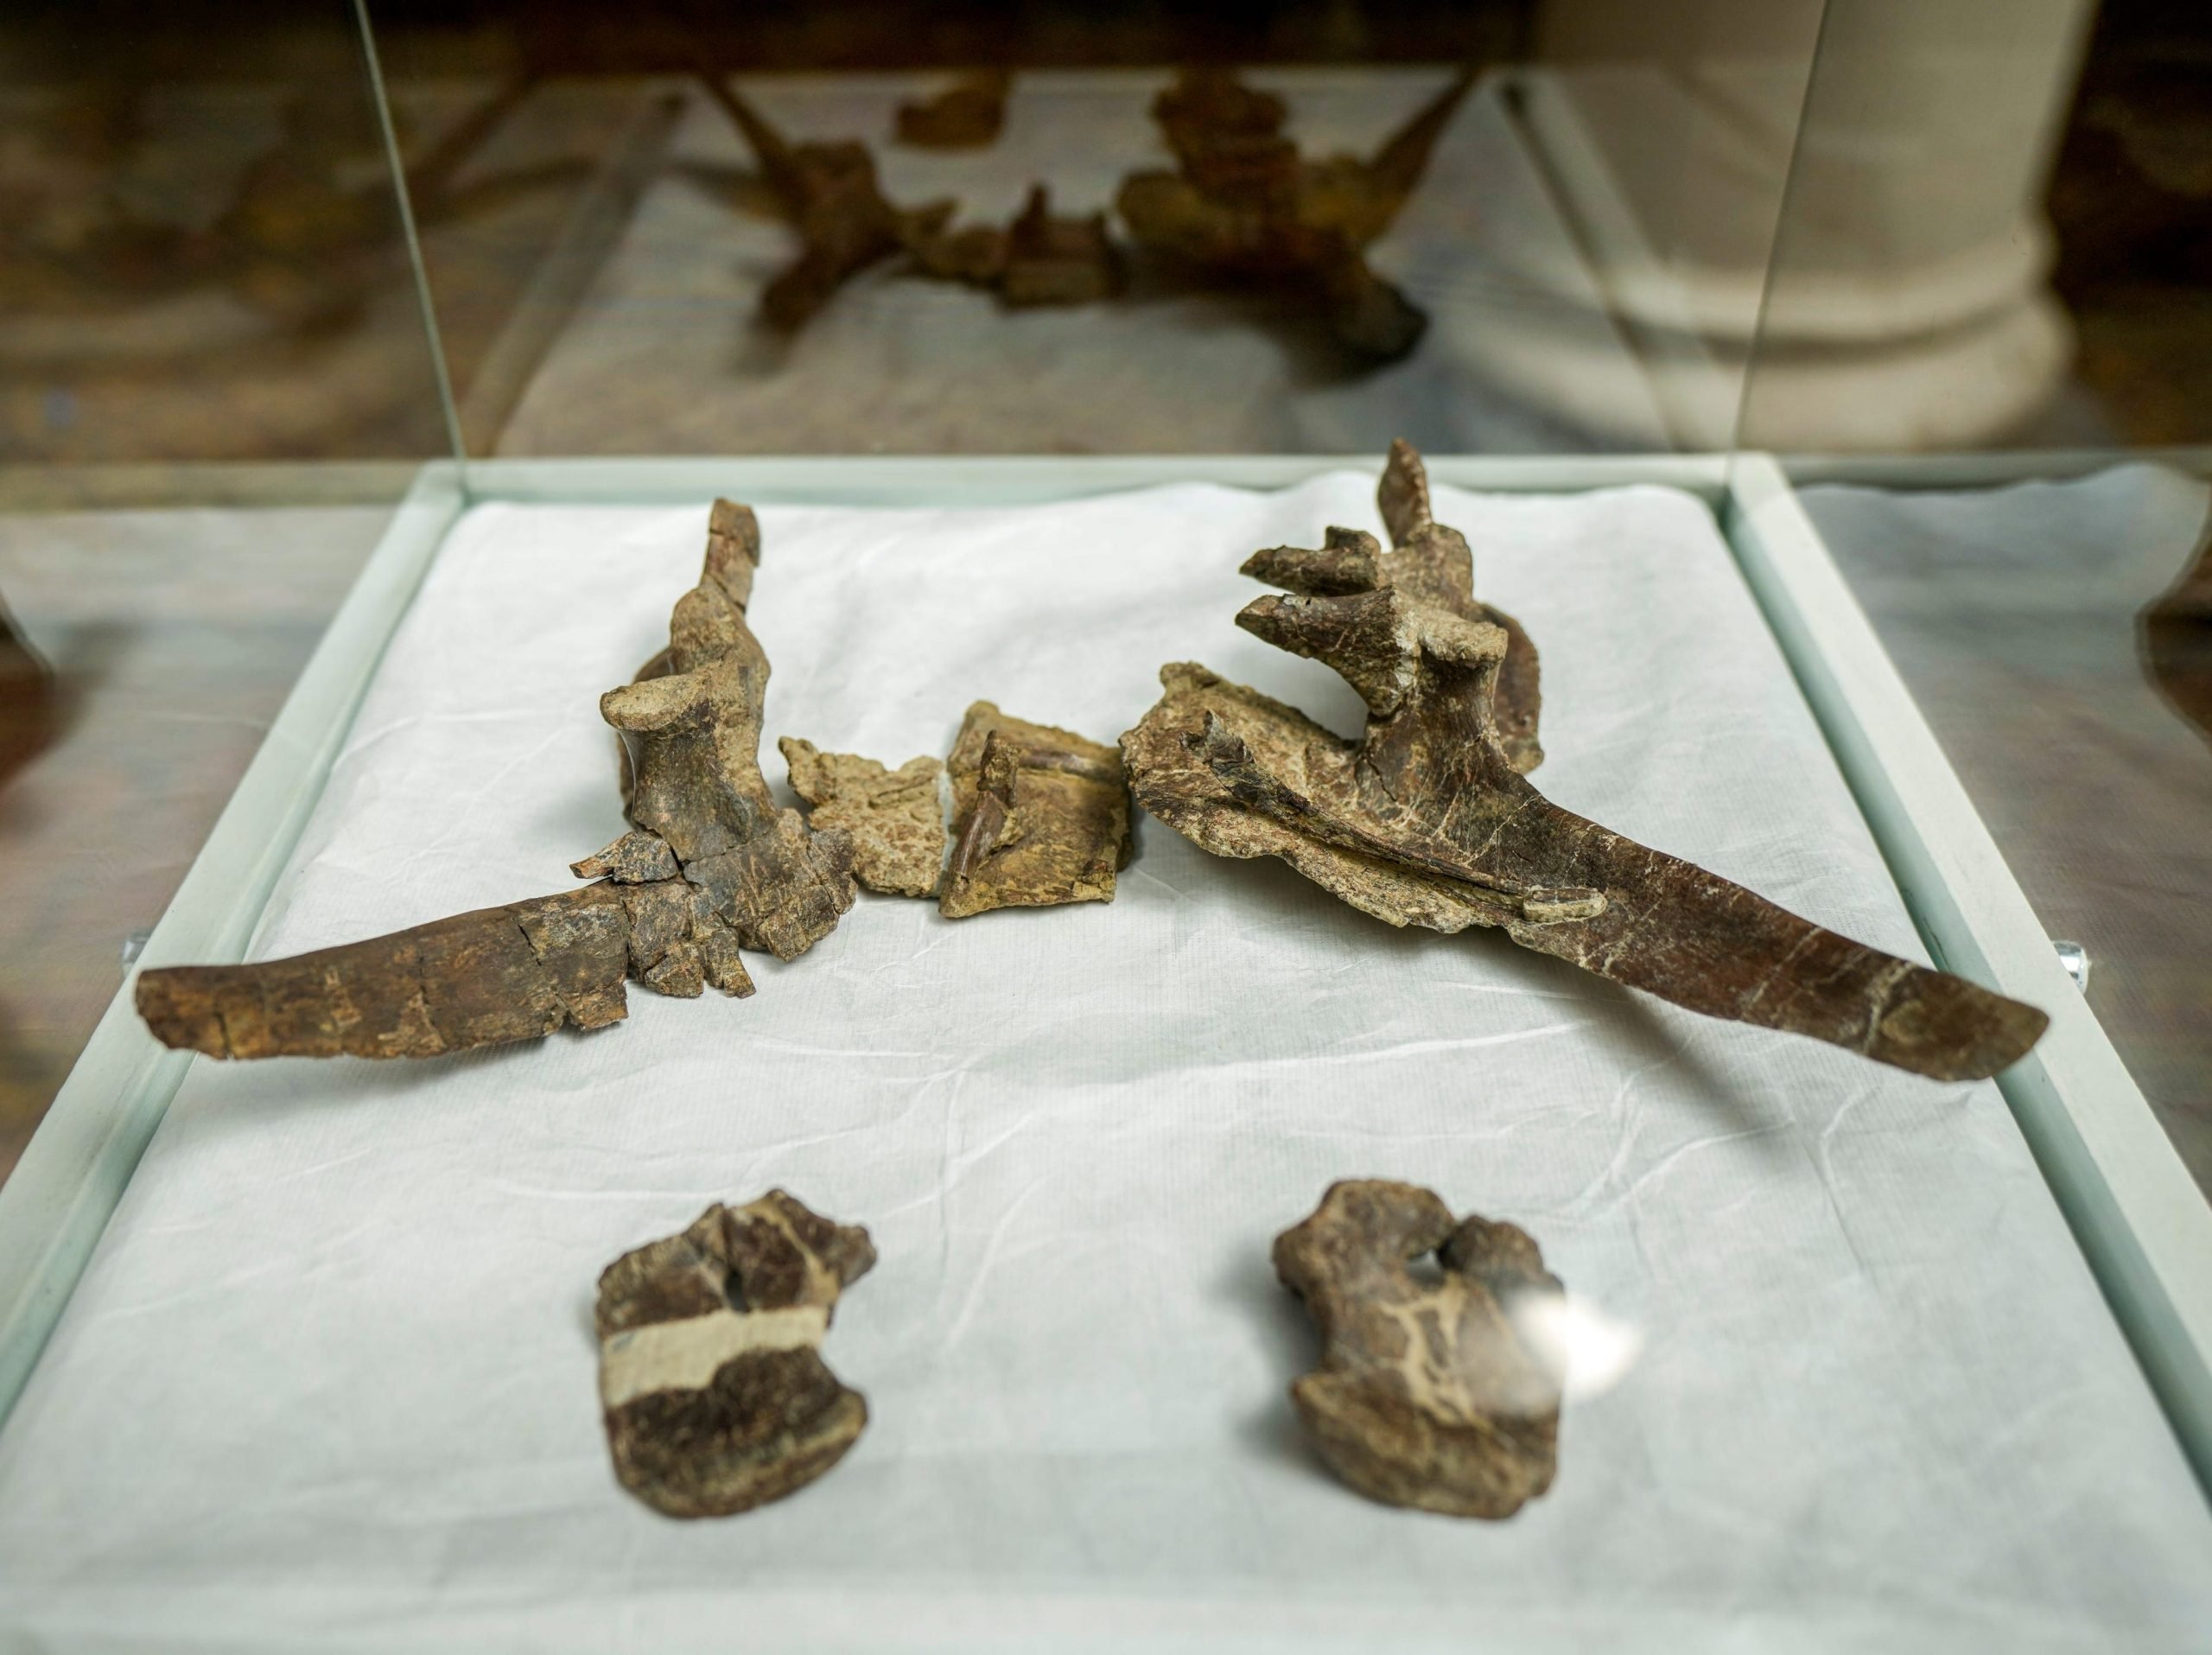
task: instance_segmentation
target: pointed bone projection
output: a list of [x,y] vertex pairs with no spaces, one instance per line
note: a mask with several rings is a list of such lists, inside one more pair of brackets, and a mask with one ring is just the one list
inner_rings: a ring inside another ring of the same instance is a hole
[[872,759],[819,752],[811,743],[787,737],[780,742],[794,790],[812,806],[815,824],[849,832],[855,846],[855,869],[861,883],[883,894],[938,897],[942,913],[955,920],[997,908],[1109,901],[1129,850],[1127,785],[1117,750],[1067,731],[1014,718],[983,700],[970,705],[948,761],[918,757],[893,772]]
[[779,333],[795,333],[817,314],[844,283],[874,264],[940,231],[957,206],[949,200],[908,211],[884,196],[868,147],[854,140],[791,142],[718,75],[708,74],[702,84],[733,120],[755,156],[764,181],[802,244],[798,257],[771,281],[761,295],[760,315],[768,326]]
[[[1545,1270],[1537,1244],[1516,1226],[1471,1215],[1459,1222],[1435,1194],[1415,1186],[1384,1181],[1345,1181],[1332,1186],[1312,1216],[1276,1238],[1272,1255],[1279,1279],[1303,1301],[1325,1342],[1319,1365],[1294,1383],[1291,1397],[1321,1457],[1349,1486],[1375,1500],[1456,1516],[1501,1519],[1549,1489],[1554,1473],[1563,1376],[1551,1353],[1526,1335],[1561,1298],[1561,1284]],[[1427,1279],[1416,1278],[1408,1264],[1433,1256],[1440,1270]]]
[[596,1316],[601,1407],[617,1477],[642,1501],[670,1517],[696,1518],[741,1512],[791,1494],[832,1468],[862,1433],[868,1415],[862,1395],[843,1385],[818,1353],[842,1290],[873,1268],[876,1256],[865,1228],[834,1224],[779,1188],[740,1208],[715,1204],[686,1230],[622,1255],[600,1277]]
[[[1471,557],[1463,538],[1433,520],[1421,458],[1403,442],[1394,444],[1379,494],[1393,549],[1340,530],[1320,550],[1261,551],[1244,570],[1294,589],[1248,605],[1237,624],[1271,643],[1331,665],[1363,698],[1370,712],[1363,736],[1346,742],[1298,711],[1187,663],[1162,670],[1166,696],[1122,741],[1137,802],[1210,851],[1232,858],[1275,855],[1353,906],[1390,923],[1454,932],[1476,925],[1501,927],[1515,942],[1704,1014],[1806,1034],[1936,1079],[1985,1078],[2024,1055],[2048,1024],[2042,1011],[1832,933],[1715,875],[1630,841],[1551,804],[1520,773],[1533,761],[1535,704],[1512,694],[1515,632],[1471,597]],[[1528,743],[1516,753],[1507,721],[1526,717]]]
[[701,582],[675,607],[668,646],[633,682],[603,697],[601,712],[626,741],[630,831],[573,870],[601,882],[569,892],[450,917],[379,938],[283,959],[244,964],[146,970],[137,980],[136,1004],[162,1043],[224,1059],[302,1056],[423,1057],[543,1035],[567,1025],[595,1029],[626,1015],[626,977],[662,994],[690,998],[710,985],[737,996],[753,992],[740,947],[795,957],[831,929],[855,899],[849,838],[776,806],[758,769],[757,748],[768,664],[744,616],[760,544],[756,520],[747,507],[715,501]]

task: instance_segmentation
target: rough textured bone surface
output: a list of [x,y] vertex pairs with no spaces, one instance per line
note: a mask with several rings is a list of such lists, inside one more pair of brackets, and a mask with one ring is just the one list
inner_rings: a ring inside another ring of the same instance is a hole
[[866,1401],[828,1369],[819,1352],[842,1291],[873,1267],[876,1257],[865,1228],[834,1224],[778,1188],[739,1208],[715,1204],[686,1230],[622,1255],[600,1277],[596,1315],[601,1406],[615,1470],[624,1486],[658,1512],[688,1518],[736,1513],[786,1496],[828,1472],[855,1442],[867,1423]]
[[[1186,663],[1163,669],[1164,698],[1122,742],[1137,802],[1214,854],[1236,857],[1276,855],[1353,906],[1392,923],[1453,932],[1475,925],[1500,927],[1516,942],[1699,1012],[1809,1035],[1919,1073],[1947,1080],[1988,1076],[2026,1053],[2048,1023],[2043,1012],[1828,932],[1713,874],[1624,838],[1552,804],[1521,773],[1534,761],[1534,699],[1513,708],[1508,666],[1520,646],[1503,618],[1474,601],[1466,542],[1433,522],[1420,456],[1402,442],[1394,447],[1379,496],[1393,548],[1338,530],[1319,550],[1281,549],[1255,555],[1246,570],[1295,589],[1249,604],[1237,622],[1262,639],[1333,666],[1368,703],[1363,735],[1348,742],[1289,707]],[[1499,701],[1529,721],[1524,747],[1503,726]]]
[[[671,619],[669,648],[645,666],[637,681],[606,693],[601,715],[625,738],[632,778],[627,811],[635,827],[665,842],[688,881],[702,888],[742,945],[793,958],[832,929],[855,898],[850,843],[836,829],[811,830],[798,812],[777,806],[759,769],[758,749],[769,662],[745,619],[760,545],[757,522],[749,508],[718,500],[712,509],[705,565],[699,583],[679,601]],[[627,835],[592,861],[618,864],[644,855]]]
[[[1278,1277],[1303,1300],[1324,1340],[1319,1366],[1294,1383],[1291,1397],[1322,1459],[1351,1487],[1377,1501],[1457,1516],[1503,1519],[1548,1489],[1554,1475],[1562,1374],[1524,1333],[1543,1301],[1559,1301],[1561,1284],[1545,1270],[1537,1244],[1516,1225],[1471,1216],[1459,1221],[1432,1191],[1382,1180],[1336,1183],[1310,1217],[1277,1238],[1272,1252]],[[1433,1257],[1437,1273],[1417,1279],[1411,1264]]]
[[847,754],[822,753],[810,742],[785,736],[779,742],[793,790],[809,805],[814,826],[843,831],[853,843],[853,869],[861,884],[887,894],[925,897],[937,894],[949,843],[941,792],[945,767],[939,759],[925,756],[912,759],[893,772],[874,760]]
[[741,996],[753,991],[741,946],[792,958],[828,932],[855,900],[851,840],[834,827],[817,829],[772,802],[756,756],[769,664],[744,619],[760,547],[751,511],[722,500],[712,506],[703,575],[674,608],[668,646],[631,683],[602,697],[601,713],[626,740],[626,790],[632,828],[573,871],[604,882],[578,891],[452,917],[376,939],[289,958],[245,965],[147,970],[137,981],[137,1006],[162,1042],[227,1059],[295,1055],[425,1056],[543,1035],[567,1024],[592,1029],[623,1017],[625,974],[665,995],[696,996],[709,985]]
[[[1065,730],[1012,717],[988,701],[969,707],[948,761],[915,758],[893,773],[871,759],[818,752],[810,742],[785,737],[781,743],[794,789],[814,807],[813,821],[850,836],[861,882],[887,894],[939,896],[942,913],[955,920],[1004,907],[1036,907],[1113,899],[1117,871],[1129,855],[1128,793],[1118,750]],[[952,816],[949,835],[943,813],[946,799]]]
[[1116,871],[1127,860],[1129,845],[1126,780],[1117,749],[1058,729],[1010,717],[988,701],[969,707],[948,763],[952,788],[954,843],[939,901],[942,913],[957,919],[998,907],[1044,906],[1113,899]]
[[1274,95],[1247,87],[1228,70],[1188,70],[1154,102],[1154,113],[1178,162],[1177,169],[1132,173],[1117,193],[1116,209],[1135,241],[1199,277],[1236,288],[1271,287],[1300,293],[1319,308],[1338,340],[1364,356],[1391,360],[1411,352],[1427,325],[1424,315],[1367,264],[1363,251],[1388,230],[1425,171],[1431,152],[1471,83],[1460,76],[1369,159],[1342,156],[1310,162],[1282,130],[1287,109]]
[[565,1026],[594,1029],[626,1016],[625,976],[668,995],[696,996],[709,983],[741,996],[753,992],[732,933],[714,914],[702,893],[677,879],[631,887],[605,882],[563,894],[450,917],[386,936],[278,960],[245,964],[148,970],[138,977],[135,1003],[149,1028],[164,1044],[226,1060],[289,1056],[423,1057],[541,1036]]

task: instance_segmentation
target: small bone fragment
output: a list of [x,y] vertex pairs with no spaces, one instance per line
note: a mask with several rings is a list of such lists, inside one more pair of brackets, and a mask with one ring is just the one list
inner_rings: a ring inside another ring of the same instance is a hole
[[917,236],[911,249],[917,266],[924,274],[995,290],[1008,307],[1079,304],[1103,300],[1120,291],[1127,280],[1123,261],[1107,229],[1103,213],[1077,219],[1052,214],[1045,186],[1033,186],[1021,213],[1004,229],[979,226]]
[[[670,646],[632,683],[609,691],[601,698],[601,716],[624,736],[633,780],[626,807],[634,826],[665,841],[687,880],[704,888],[741,944],[792,959],[831,930],[855,899],[850,842],[837,831],[809,829],[798,812],[777,806],[758,766],[758,745],[770,664],[746,621],[746,608],[760,552],[758,524],[749,508],[717,500],[710,515],[709,547],[700,583],[677,602],[670,624]],[[621,841],[595,858],[622,859]]]
[[897,133],[901,143],[924,149],[956,150],[987,147],[997,138],[1002,127],[1011,76],[1001,69],[981,71],[966,76],[931,99],[903,102],[896,111]]
[[837,1380],[818,1353],[842,1290],[871,1269],[876,1257],[866,1229],[826,1220],[779,1188],[740,1208],[715,1204],[686,1230],[622,1255],[600,1276],[597,1307],[601,1398],[614,1469],[624,1487],[666,1516],[692,1518],[737,1513],[791,1494],[830,1470],[858,1438],[868,1420],[865,1398]]
[[739,996],[753,992],[731,935],[700,892],[677,879],[631,887],[604,882],[569,892],[447,918],[390,935],[277,960],[244,964],[147,970],[137,982],[136,1008],[162,1044],[226,1060],[290,1056],[425,1057],[544,1035],[568,1024],[591,1030],[626,1017],[625,976],[666,994],[696,996],[708,983]]
[[[1350,1486],[1376,1501],[1456,1516],[1503,1519],[1548,1489],[1554,1475],[1562,1373],[1525,1340],[1519,1327],[1532,1302],[1560,1297],[1561,1284],[1545,1270],[1535,1242],[1515,1225],[1473,1216],[1457,1222],[1440,1199],[1424,1187],[1384,1181],[1346,1181],[1332,1185],[1313,1215],[1277,1238],[1272,1253],[1278,1278],[1303,1301],[1324,1340],[1319,1366],[1294,1382],[1291,1397],[1322,1459]],[[1441,1275],[1417,1281],[1408,1264],[1433,1254]]]
[[[819,753],[810,742],[785,737],[781,743],[795,791],[815,807],[813,820],[851,835],[861,882],[888,894],[940,896],[941,913],[956,920],[998,907],[1112,900],[1116,872],[1128,858],[1128,792],[1117,750],[1069,732],[1009,717],[989,702],[971,705],[947,763],[917,758],[893,773],[871,759]],[[950,859],[940,799],[950,792],[952,820]]]
[[1112,900],[1116,872],[1126,861],[1129,846],[1126,783],[1117,750],[1069,732],[1007,716],[988,701],[970,706],[948,762],[953,792],[954,848],[940,899],[941,913],[957,919],[997,907]]
[[[1293,709],[1187,663],[1162,669],[1166,696],[1122,741],[1136,800],[1210,852],[1235,858],[1275,855],[1349,903],[1389,923],[1455,932],[1473,925],[1499,926],[1516,942],[1703,1014],[1803,1034],[1939,1080],[1986,1078],[2024,1054],[2048,1025],[2044,1014],[1961,978],[1898,959],[1826,930],[1715,875],[1626,839],[1550,803],[1520,773],[1533,762],[1535,702],[1514,707],[1509,665],[1520,651],[1516,631],[1473,598],[1467,543],[1432,519],[1420,456],[1404,442],[1394,444],[1378,497],[1395,544],[1386,553],[1363,536],[1338,530],[1319,551],[1284,549],[1256,554],[1245,570],[1296,589],[1248,605],[1237,623],[1272,644],[1332,665],[1365,700],[1370,713],[1361,738],[1347,742]],[[1510,719],[1525,713],[1528,742],[1516,751]]]
[[884,894],[922,898],[936,894],[944,863],[948,838],[939,789],[945,766],[935,757],[917,757],[892,772],[875,761],[848,754],[822,753],[810,742],[786,735],[778,743],[788,766],[791,788],[810,806],[810,819],[816,827],[842,830],[853,842],[855,875],[865,888]]
[[571,865],[571,870],[577,877],[591,879],[609,878],[619,883],[635,884],[675,877],[680,870],[674,853],[664,838],[645,830],[632,828],[601,851]]
[[938,232],[956,208],[952,201],[934,202],[912,211],[899,207],[883,196],[869,151],[858,141],[791,143],[716,74],[703,77],[707,89],[729,114],[755,155],[765,180],[803,244],[799,257],[771,282],[761,296],[761,315],[772,328],[791,334],[803,327],[847,280],[921,238]]

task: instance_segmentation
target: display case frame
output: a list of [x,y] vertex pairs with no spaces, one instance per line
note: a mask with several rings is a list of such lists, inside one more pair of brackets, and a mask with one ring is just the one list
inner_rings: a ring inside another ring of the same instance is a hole
[[[2201,1481],[2212,1487],[2212,1212],[2065,968],[1775,458],[1763,454],[1543,458],[1432,456],[1431,475],[1452,486],[1507,493],[1566,493],[1639,483],[1675,487],[1707,504],[1815,716],[1934,961],[2050,1009],[2052,1026],[2035,1051],[1998,1078],[1999,1089]],[[137,972],[149,966],[241,959],[391,638],[461,514],[482,502],[588,505],[692,503],[719,493],[760,502],[883,506],[1032,504],[1185,481],[1275,489],[1333,469],[1372,470],[1373,456],[1085,457],[435,461],[423,467],[171,905],[134,964],[0,1198],[0,1421],[22,1391],[193,1056],[157,1047],[132,1006]]]

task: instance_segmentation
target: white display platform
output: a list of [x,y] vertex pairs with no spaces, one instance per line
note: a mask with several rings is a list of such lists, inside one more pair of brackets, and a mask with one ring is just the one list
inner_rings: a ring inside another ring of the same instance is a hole
[[[1393,933],[1273,865],[1218,863],[1150,821],[1114,905],[944,922],[927,906],[872,898],[748,1002],[632,1000],[626,1026],[424,1065],[194,1063],[0,1438],[0,1624],[58,1645],[196,1638],[231,1646],[659,1646],[730,1638],[811,1647],[1619,1646],[2196,1648],[2212,1617],[2212,1518],[1998,1088],[1934,1085],[1806,1041],[1694,1018],[1486,937]],[[489,504],[378,561],[243,799],[277,857],[268,902],[228,819],[149,958],[217,958],[243,914],[257,954],[294,952],[566,884],[562,866],[620,825],[597,694],[650,652],[698,563],[708,493],[766,470],[708,479],[681,505]],[[1440,499],[1476,545],[1480,589],[1529,623],[1546,662],[1546,790],[1562,802],[1891,950],[1922,952],[1885,868],[1918,844],[1942,867],[1953,965],[1991,911],[1967,835],[1912,814],[1938,778],[1838,737],[1884,693],[1879,673],[1831,646],[1849,611],[1803,614],[1823,570],[1789,554],[1787,490],[1716,490],[1687,462],[1644,468],[1707,487]],[[1266,495],[1192,485],[1023,510],[771,508],[753,621],[776,667],[767,728],[888,759],[939,749],[970,697],[1109,737],[1142,713],[1158,662],[1192,657],[1342,722],[1349,692],[1233,628],[1249,551],[1372,519],[1370,468]],[[1590,1314],[1555,1491],[1504,1526],[1377,1508],[1336,1486],[1298,1443],[1284,1392],[1313,1343],[1266,1266],[1267,1243],[1339,1175],[1404,1175],[1531,1230]],[[870,1399],[874,1422],[846,1465],[788,1503],[727,1523],[671,1525],[613,1486],[593,1396],[592,1278],[615,1252],[774,1182],[874,1233],[884,1262],[847,1296],[826,1354]],[[123,1015],[86,1056],[136,1114],[67,1093],[0,1203],[0,1241],[39,1238],[45,1263],[10,1301],[6,1356],[29,1365],[40,1294],[68,1295],[68,1235],[99,1231],[100,1192],[176,1070]],[[946,465],[934,497],[1074,492],[1067,471]],[[349,690],[379,613],[398,627],[355,713]],[[2081,1060],[2087,1012],[2053,998],[2058,1060]]]

